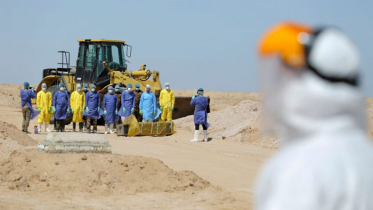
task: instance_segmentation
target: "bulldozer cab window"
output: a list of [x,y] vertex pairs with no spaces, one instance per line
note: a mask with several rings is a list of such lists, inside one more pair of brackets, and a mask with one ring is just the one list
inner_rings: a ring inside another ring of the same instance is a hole
[[86,53],[86,65],[85,69],[89,70],[93,70],[94,69],[94,65],[96,54],[95,45],[93,44],[89,44]]
[[107,61],[109,66],[111,69],[119,71],[123,71],[124,67],[124,56],[123,45],[121,44],[102,44],[99,48],[98,59],[98,63],[97,76],[99,76],[103,70],[103,61]]
[[81,44],[80,46],[78,58],[78,67],[82,67],[83,69],[84,65],[84,58],[85,54],[86,46],[85,44]]

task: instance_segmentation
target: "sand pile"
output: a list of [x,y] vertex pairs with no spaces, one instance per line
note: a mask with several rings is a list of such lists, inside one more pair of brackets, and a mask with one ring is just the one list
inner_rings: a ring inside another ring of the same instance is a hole
[[[249,143],[269,148],[273,148],[277,147],[278,140],[271,138],[266,138],[261,136],[259,131],[260,125],[261,106],[259,102],[250,100],[245,100],[234,106],[229,106],[224,109],[220,111],[210,113],[208,116],[208,122],[212,125],[209,129],[209,137],[217,139],[227,140],[232,141],[245,143]],[[193,116],[189,116],[174,121],[179,129],[184,129],[189,131],[192,133],[194,129],[193,120]]]
[[30,149],[24,150],[14,151],[7,160],[0,162],[0,186],[14,190],[27,191],[33,191],[64,190],[94,193],[111,193],[162,192],[174,192],[183,191],[196,192],[203,189],[211,187],[209,182],[202,179],[192,172],[186,171],[176,172],[166,166],[160,160],[149,158],[134,156],[127,156],[107,154],[49,154]]
[[[230,106],[234,106],[245,100],[257,101],[257,103],[260,99],[260,94],[258,93],[254,93],[232,92],[227,92],[211,91],[205,90],[205,96],[206,96],[210,97],[211,103],[210,107],[212,112],[222,110]],[[190,97],[194,94],[196,94],[196,90],[174,90],[175,96],[183,96]]]
[[20,93],[20,89],[24,87],[21,85],[4,84],[0,84],[0,106],[8,106],[14,108],[21,108],[21,102]]
[[34,140],[13,125],[2,121],[0,121],[0,161],[5,159],[9,157],[9,156],[13,151],[24,147],[25,146],[37,146],[38,142]]

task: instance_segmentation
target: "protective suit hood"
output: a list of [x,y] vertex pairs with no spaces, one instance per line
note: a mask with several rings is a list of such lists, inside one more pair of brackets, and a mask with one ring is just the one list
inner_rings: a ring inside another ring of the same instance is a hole
[[287,145],[296,139],[305,138],[322,133],[328,133],[339,132],[346,129],[353,129],[365,132],[366,128],[365,107],[364,98],[356,87],[343,83],[331,83],[317,76],[312,72],[306,71],[295,80],[290,81],[280,93],[282,98],[279,102],[282,109],[281,126],[279,129],[280,136],[284,139],[283,145]]

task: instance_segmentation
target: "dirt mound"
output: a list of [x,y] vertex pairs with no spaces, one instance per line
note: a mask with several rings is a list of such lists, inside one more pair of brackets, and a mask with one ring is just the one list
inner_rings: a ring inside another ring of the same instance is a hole
[[[212,125],[209,129],[209,137],[219,139],[232,141],[244,143],[249,143],[268,148],[276,148],[279,141],[274,138],[268,138],[261,135],[259,130],[260,124],[261,107],[259,102],[251,100],[245,100],[234,106],[229,106],[224,109],[220,111],[213,112],[208,115],[208,122]],[[176,120],[175,119],[175,123],[179,129],[185,129],[193,133],[194,128],[193,121],[193,116],[190,116]]]
[[6,84],[0,84],[0,106],[7,106],[15,108],[21,108],[21,102],[20,93],[20,89],[24,87],[22,85]]
[[210,183],[202,179],[192,172],[186,171],[176,172],[166,166],[160,160],[149,158],[134,156],[127,156],[107,154],[50,154],[29,149],[25,150],[14,151],[7,160],[0,162],[0,175],[1,185],[10,189],[25,191],[40,191],[56,190],[83,191],[93,193],[111,193],[116,192],[123,193],[146,192],[163,192],[196,191],[211,187]]
[[[230,106],[234,106],[245,100],[257,101],[257,103],[260,99],[260,94],[258,93],[252,93],[234,92],[230,92],[210,91],[206,90],[204,95],[210,97],[211,101],[210,107],[212,112],[222,110]],[[174,90],[175,96],[183,96],[190,97],[194,94],[196,94],[196,90]]]
[[19,145],[26,146],[37,146],[37,144],[38,142],[34,140],[25,133],[18,129],[15,125],[0,121],[0,139],[10,139],[17,142]]

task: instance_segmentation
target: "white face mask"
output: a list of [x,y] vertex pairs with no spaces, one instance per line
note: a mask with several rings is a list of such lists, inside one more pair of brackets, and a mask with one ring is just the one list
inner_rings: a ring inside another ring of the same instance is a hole
[[81,90],[81,88],[78,88],[77,91],[80,92]]
[[113,92],[113,90],[108,90],[109,94],[112,94]]
[[119,89],[115,89],[116,92],[119,92]]
[[93,88],[92,87],[91,92],[95,92],[95,88]]
[[166,86],[166,90],[169,90],[171,88],[168,86]]
[[46,91],[46,88],[44,87],[41,89],[44,91]]
[[60,87],[60,91],[64,91],[66,89],[64,87]]
[[127,88],[128,92],[131,92],[132,88],[128,88],[128,90]]

